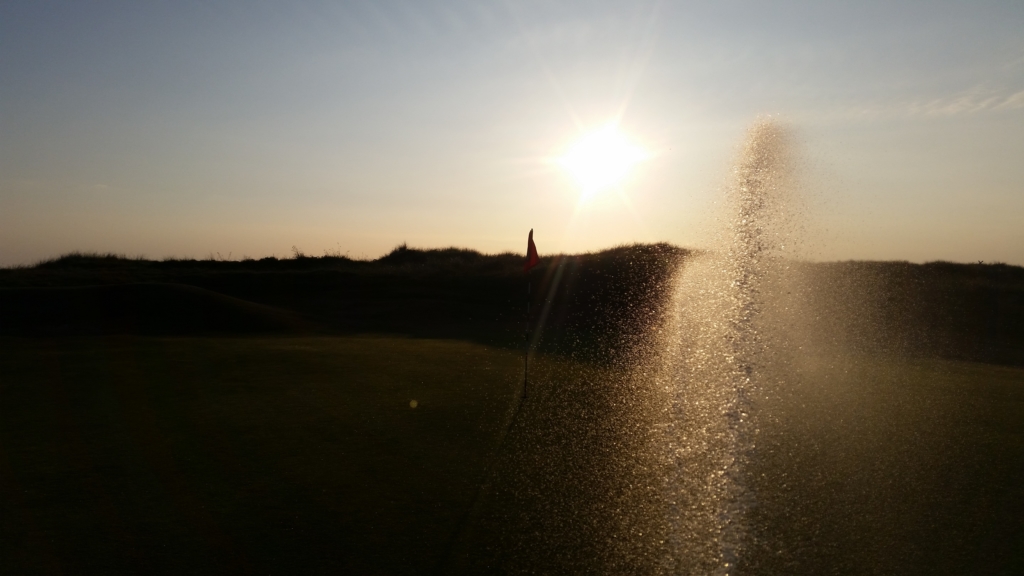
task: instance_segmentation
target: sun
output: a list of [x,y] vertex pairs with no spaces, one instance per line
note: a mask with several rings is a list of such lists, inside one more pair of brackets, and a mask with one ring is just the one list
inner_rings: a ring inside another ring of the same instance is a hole
[[575,143],[558,159],[558,163],[578,182],[585,196],[589,196],[599,191],[619,186],[634,166],[648,157],[647,153],[620,133],[615,125],[611,123],[585,135]]

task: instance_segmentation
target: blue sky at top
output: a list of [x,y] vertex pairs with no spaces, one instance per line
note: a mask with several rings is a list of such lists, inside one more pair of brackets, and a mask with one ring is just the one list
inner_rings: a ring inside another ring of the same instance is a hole
[[[287,254],[293,244],[310,253],[334,250],[375,257],[401,241],[420,246],[461,245],[488,251],[521,250],[526,229],[536,228],[540,250],[589,250],[624,242],[661,240],[700,246],[743,130],[759,115],[777,114],[795,133],[808,199],[805,209],[813,257],[1024,261],[1024,45],[1024,6],[1020,2],[778,3],[741,2],[234,2],[9,2],[0,4],[0,264],[24,263],[72,250],[116,251],[153,257]],[[580,206],[578,189],[550,160],[585,130],[619,117],[623,131],[655,153],[618,194]]]

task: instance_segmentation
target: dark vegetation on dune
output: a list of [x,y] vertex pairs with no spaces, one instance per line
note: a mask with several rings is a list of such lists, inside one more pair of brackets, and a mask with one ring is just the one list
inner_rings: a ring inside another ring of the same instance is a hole
[[811,311],[823,332],[842,336],[846,341],[838,343],[846,349],[898,354],[904,356],[927,356],[1010,365],[1024,365],[1024,268],[1002,264],[960,264],[940,261],[923,264],[903,262],[861,262],[853,261],[802,265],[808,284],[806,309]]
[[[25,268],[0,270],[0,333],[11,335],[66,335],[108,333],[132,333],[154,335],[305,332],[331,334],[390,333],[422,337],[456,337],[504,346],[520,346],[523,340],[528,279],[522,269],[522,257],[514,254],[485,255],[464,249],[415,250],[401,246],[377,260],[369,261],[332,256],[237,261],[187,260],[152,261],[115,256],[73,254]],[[546,257],[530,274],[533,317],[543,322],[545,349],[613,352],[655,312],[648,303],[666,285],[673,261],[688,252],[668,245],[638,245],[582,255]]]
[[[522,270],[522,257],[515,254],[486,255],[467,249],[414,250],[403,245],[377,260],[356,260],[341,256],[278,258],[236,261],[210,260],[143,260],[114,255],[70,254],[29,267],[0,269],[0,335],[146,334],[165,335],[253,333],[391,333],[422,337],[455,337],[504,346],[522,345],[527,279]],[[809,281],[808,304],[822,322],[835,324],[836,332],[872,334],[856,345],[913,354],[1016,365],[1024,364],[1024,268],[1006,265],[886,262],[846,262],[801,265]],[[666,244],[623,246],[595,253],[544,257],[531,274],[533,318],[541,327],[540,349],[600,358],[613,357],[646,328],[669,284],[674,267],[693,252]]]

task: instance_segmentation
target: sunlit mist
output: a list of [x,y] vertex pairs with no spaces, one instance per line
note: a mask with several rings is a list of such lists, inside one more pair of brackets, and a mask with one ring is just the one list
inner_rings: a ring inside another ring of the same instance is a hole
[[559,163],[577,182],[586,198],[597,192],[620,185],[636,164],[648,158],[648,153],[625,137],[617,128],[615,124],[611,123],[599,129],[586,134],[571,146],[559,159]]

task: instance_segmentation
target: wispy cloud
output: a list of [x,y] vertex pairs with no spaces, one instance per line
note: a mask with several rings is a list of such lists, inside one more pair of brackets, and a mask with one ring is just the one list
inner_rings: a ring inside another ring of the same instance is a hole
[[865,120],[909,118],[930,118],[957,117],[1004,112],[1024,109],[1024,90],[998,90],[982,87],[976,87],[959,93],[927,99],[907,100],[894,100],[861,104],[854,104],[822,109],[821,114],[815,114],[820,120],[831,121]]
[[1024,90],[1011,93],[996,91],[980,88],[976,88],[967,92],[944,98],[939,98],[923,102],[916,102],[907,107],[907,112],[911,115],[940,116],[949,116],[980,113],[988,111],[1009,110],[1024,108]]
[[1000,109],[1017,109],[1024,108],[1024,90],[1021,90],[1005,99],[998,107]]

